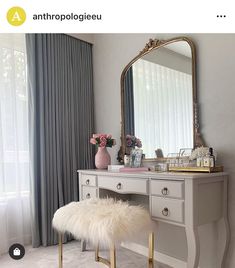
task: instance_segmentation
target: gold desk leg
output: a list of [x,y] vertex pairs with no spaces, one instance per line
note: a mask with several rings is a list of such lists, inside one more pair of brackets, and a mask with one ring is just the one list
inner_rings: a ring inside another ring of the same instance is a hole
[[153,232],[149,234],[149,254],[148,265],[149,263],[148,267],[150,268],[154,268],[154,234]]
[[59,234],[59,268],[62,268],[63,266],[63,247],[62,238],[63,236],[60,232]]

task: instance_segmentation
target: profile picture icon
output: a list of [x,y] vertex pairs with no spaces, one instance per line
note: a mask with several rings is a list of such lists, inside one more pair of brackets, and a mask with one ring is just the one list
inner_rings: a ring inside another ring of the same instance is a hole
[[8,23],[12,25],[13,26],[19,26],[21,25],[25,22],[26,18],[26,13],[24,9],[20,7],[16,6],[11,8],[10,8],[7,13],[7,19]]

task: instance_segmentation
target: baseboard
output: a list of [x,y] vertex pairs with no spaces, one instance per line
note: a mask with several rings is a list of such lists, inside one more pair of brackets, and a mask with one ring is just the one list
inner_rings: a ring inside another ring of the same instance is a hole
[[[183,261],[167,255],[156,251],[154,251],[154,259],[159,262],[175,268],[187,268],[187,263]],[[125,242],[120,245],[125,248],[147,257],[148,255],[148,248],[144,246],[134,243]],[[199,266],[198,268],[200,268]]]

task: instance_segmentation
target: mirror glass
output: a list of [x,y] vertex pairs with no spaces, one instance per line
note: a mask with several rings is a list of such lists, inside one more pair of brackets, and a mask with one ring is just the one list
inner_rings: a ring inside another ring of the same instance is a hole
[[161,149],[164,157],[170,156],[171,154],[178,153],[181,148],[194,148],[193,105],[193,81],[194,77],[193,72],[192,55],[192,51],[189,43],[183,40],[179,40],[153,49],[136,60],[130,67],[125,74],[124,78],[123,107],[124,134],[136,135],[142,142],[142,148],[146,158],[156,158],[155,150]]

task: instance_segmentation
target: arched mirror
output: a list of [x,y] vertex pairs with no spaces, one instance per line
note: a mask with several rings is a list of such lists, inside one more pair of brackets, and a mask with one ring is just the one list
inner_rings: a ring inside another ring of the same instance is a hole
[[202,145],[199,129],[198,119],[196,89],[196,75],[195,48],[193,42],[189,39],[185,37],[180,37],[168,40],[150,40],[145,47],[125,68],[122,73],[121,78],[122,124],[122,136],[121,159],[126,151],[126,134],[134,135],[142,140],[142,148],[146,159],[155,158],[155,150],[160,149],[165,157],[174,153],[178,153],[181,148],[194,148]]

